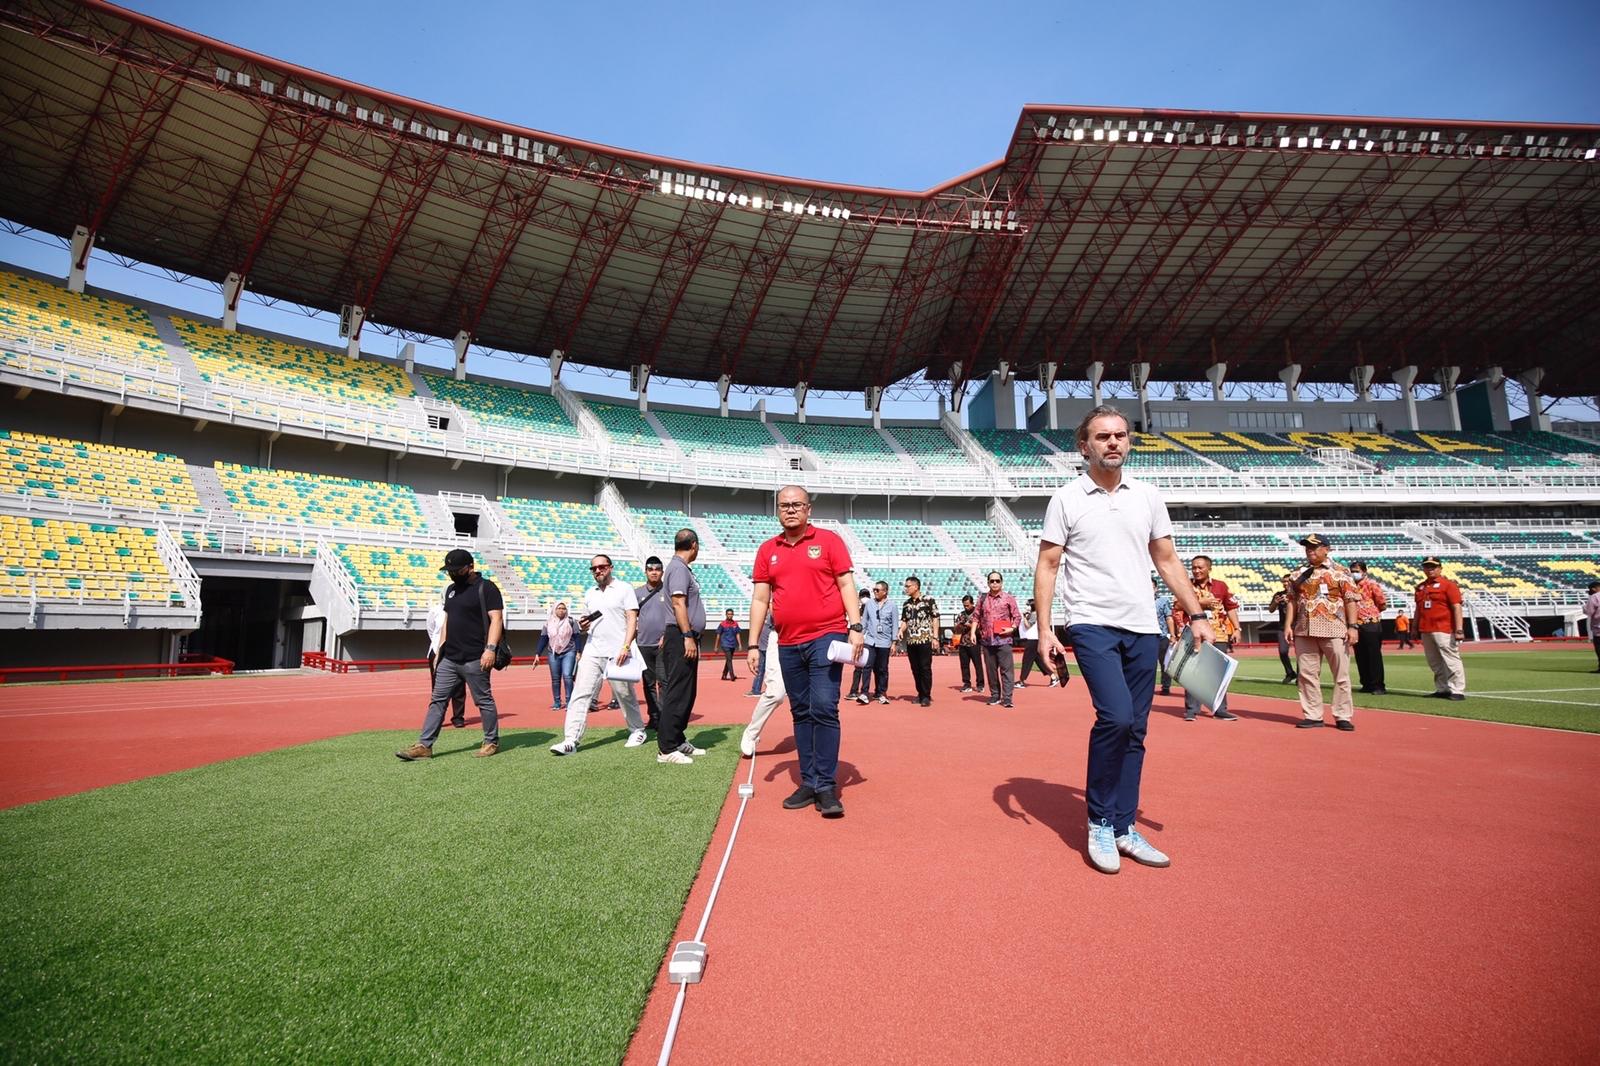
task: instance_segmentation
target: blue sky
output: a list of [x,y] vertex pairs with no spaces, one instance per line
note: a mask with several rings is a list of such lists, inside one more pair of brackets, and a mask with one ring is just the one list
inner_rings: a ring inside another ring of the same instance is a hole
[[[1593,49],[1600,40],[1600,2],[1358,2],[1082,4],[1077,2],[972,4],[565,4],[276,1],[268,6],[189,0],[135,0],[137,10],[243,47],[426,101],[552,132],[692,160],[824,180],[921,189],[988,162],[1002,153],[1022,106],[1028,102],[1538,121],[1600,121],[1600,82]],[[215,313],[216,298],[98,264],[91,282]],[[65,256],[59,249],[0,234],[0,258],[59,273]],[[247,306],[243,321],[321,339],[332,336],[327,324]],[[521,377],[496,359],[482,371]],[[857,400],[837,412],[860,414]],[[585,378],[584,389],[610,389]]]

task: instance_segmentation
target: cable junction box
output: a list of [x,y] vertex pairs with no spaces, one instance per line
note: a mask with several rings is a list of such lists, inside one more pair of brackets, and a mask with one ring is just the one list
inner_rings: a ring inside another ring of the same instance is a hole
[[706,943],[699,941],[685,941],[679,943],[674,949],[669,963],[668,974],[669,983],[678,984],[699,983],[703,975],[707,950]]

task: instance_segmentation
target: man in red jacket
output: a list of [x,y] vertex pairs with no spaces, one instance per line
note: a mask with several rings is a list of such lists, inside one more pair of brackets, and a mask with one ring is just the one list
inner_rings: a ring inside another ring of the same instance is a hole
[[1422,562],[1424,580],[1417,586],[1415,594],[1417,627],[1428,664],[1434,675],[1435,689],[1431,697],[1456,701],[1465,701],[1465,674],[1459,651],[1459,643],[1463,636],[1462,599],[1460,588],[1453,580],[1443,576],[1441,562],[1437,557],[1429,557]]

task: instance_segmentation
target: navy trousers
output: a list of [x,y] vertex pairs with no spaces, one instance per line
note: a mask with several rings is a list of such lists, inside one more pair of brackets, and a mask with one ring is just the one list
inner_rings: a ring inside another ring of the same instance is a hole
[[1157,634],[1141,634],[1114,627],[1075,624],[1067,629],[1078,666],[1088,688],[1096,714],[1089,742],[1085,793],[1090,823],[1112,825],[1117,836],[1128,833],[1137,812],[1149,714],[1152,704],[1159,649],[1164,642]]

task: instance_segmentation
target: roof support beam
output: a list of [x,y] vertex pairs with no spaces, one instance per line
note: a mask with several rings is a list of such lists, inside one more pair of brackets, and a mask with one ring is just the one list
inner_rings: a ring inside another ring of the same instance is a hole
[[[732,296],[721,318],[707,353],[709,357],[718,360],[723,376],[730,378],[737,373],[749,339],[770,289],[786,262],[800,223],[798,216],[775,210],[768,210],[746,257]],[[730,327],[739,322],[737,339],[725,347],[724,339]]]
[[800,349],[809,348],[802,364],[797,364],[800,382],[810,381],[839,315],[840,310],[853,285],[875,235],[877,227],[863,222],[846,222],[839,225],[830,256],[821,265],[822,273],[797,333],[795,357],[800,359]]
[[708,249],[726,209],[726,203],[708,197],[704,200],[689,200],[678,227],[672,234],[644,305],[635,323],[628,347],[633,350],[641,338],[648,338],[639,359],[646,368],[653,366],[689,284]]
[[[620,242],[643,192],[638,188],[608,187],[597,189],[596,196],[568,263],[546,310],[541,329],[547,324],[560,330],[554,347],[564,352],[569,351],[601,277]],[[563,324],[556,317],[562,314],[566,316]]]
[[474,334],[514,249],[538,208],[551,178],[551,171],[525,168],[502,163],[502,173],[475,237],[452,283],[448,306],[459,308],[461,330]]

